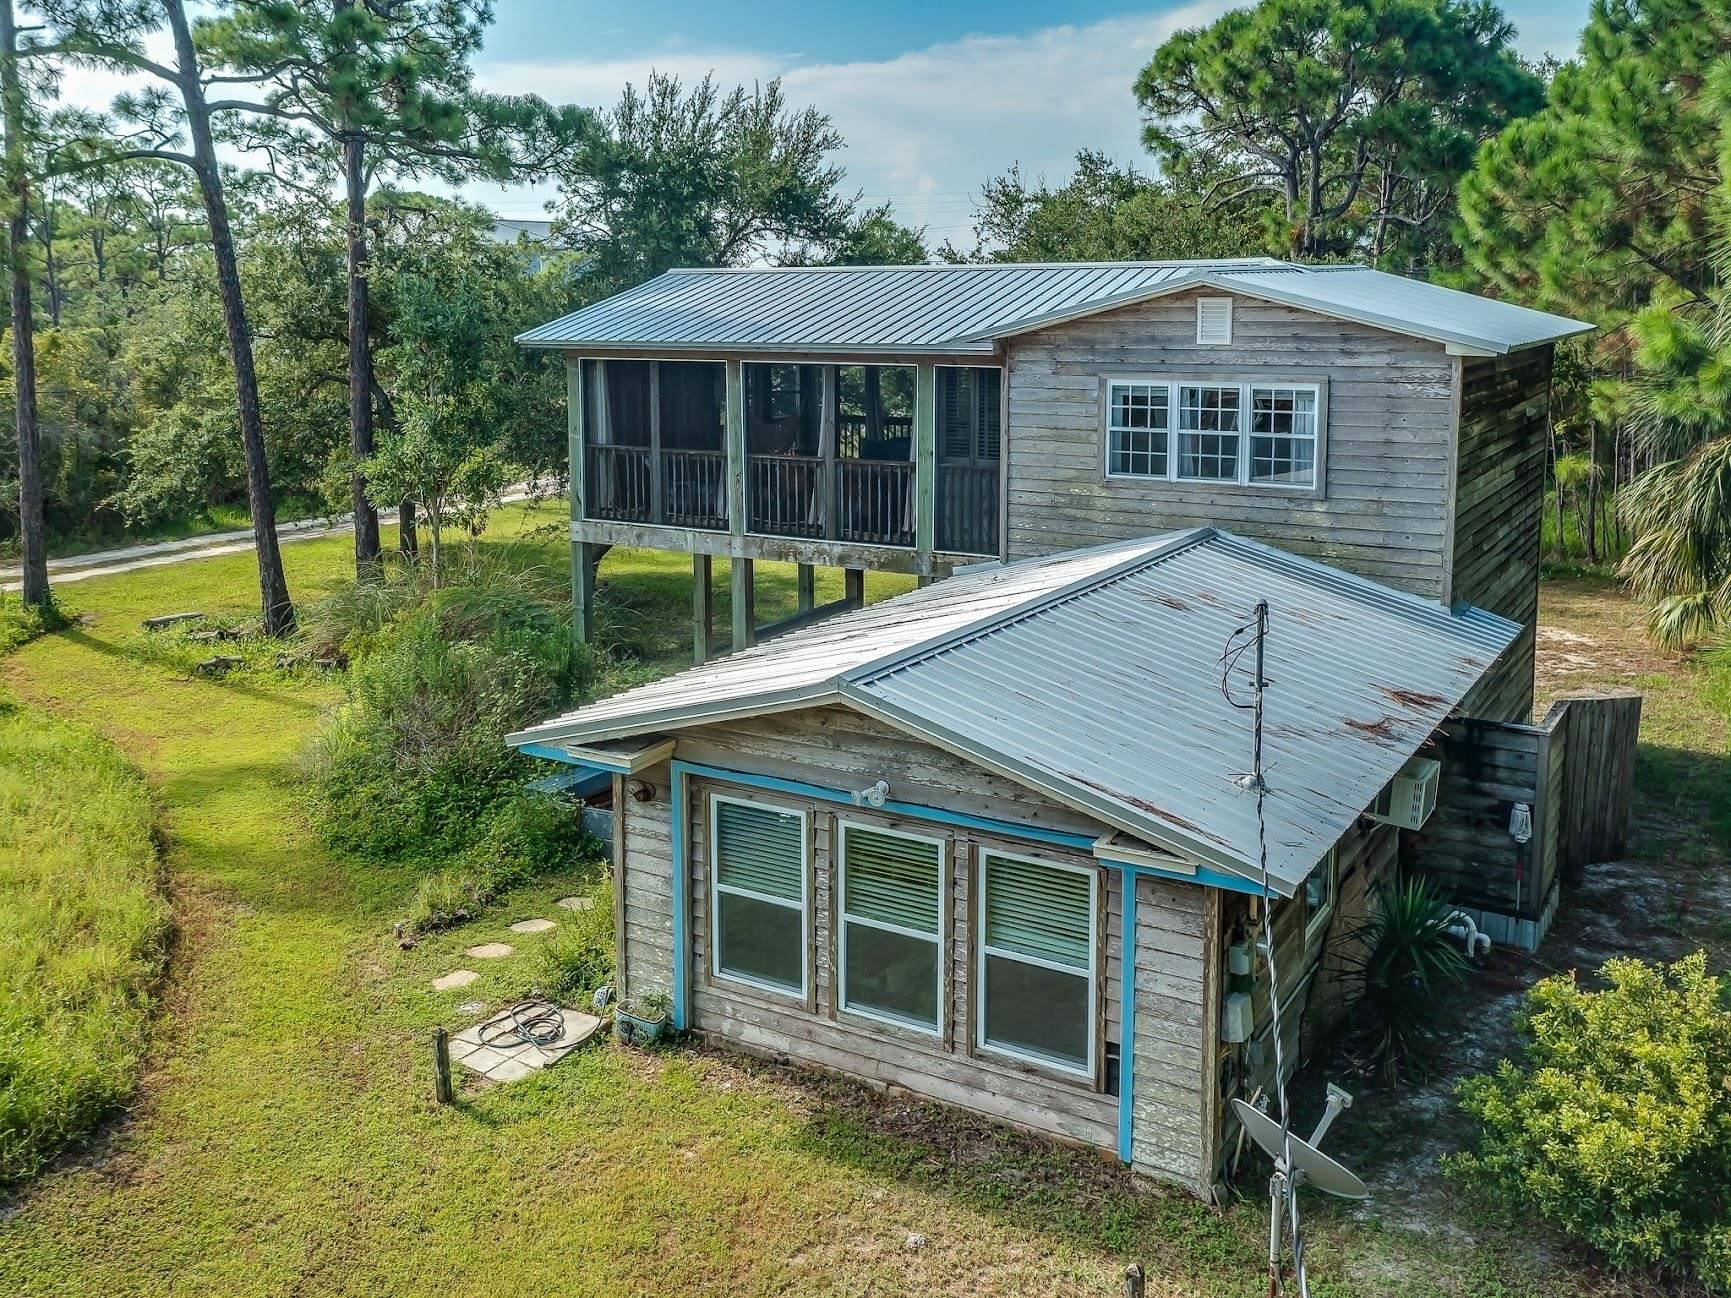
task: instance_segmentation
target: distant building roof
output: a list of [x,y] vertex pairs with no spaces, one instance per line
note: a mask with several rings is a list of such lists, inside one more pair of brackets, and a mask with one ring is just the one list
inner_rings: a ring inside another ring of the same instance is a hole
[[1214,868],[1259,880],[1255,802],[1236,782],[1250,767],[1251,723],[1221,695],[1218,664],[1226,641],[1262,598],[1270,602],[1265,739],[1268,869],[1276,890],[1289,895],[1519,633],[1517,624],[1473,608],[1454,610],[1212,528],[977,569],[584,707],[508,737],[513,745],[558,746],[669,731],[778,710],[832,704],[849,706],[1031,787],[1123,831]]
[[1590,330],[1591,325],[1360,266],[1305,266],[1264,258],[1221,261],[712,269],[678,269],[518,336],[524,346],[678,350],[992,353],[997,339],[1199,286],[1240,294],[1437,342],[1474,353],[1500,354]]
[[516,243],[520,237],[536,243],[551,242],[553,222],[549,220],[494,218],[490,232],[493,239],[501,243]]

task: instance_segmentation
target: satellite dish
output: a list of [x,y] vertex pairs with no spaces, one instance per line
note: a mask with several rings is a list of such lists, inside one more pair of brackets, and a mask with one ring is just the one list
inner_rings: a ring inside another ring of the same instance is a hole
[[[1292,1166],[1289,1170],[1295,1182],[1307,1181],[1326,1193],[1347,1199],[1360,1200],[1370,1197],[1368,1187],[1353,1173],[1309,1142],[1289,1132],[1284,1143],[1289,1147]],[[1286,1157],[1279,1123],[1242,1099],[1233,1099],[1234,1108],[1249,1135],[1281,1168]],[[1326,1121],[1316,1134],[1317,1139],[1326,1125]]]

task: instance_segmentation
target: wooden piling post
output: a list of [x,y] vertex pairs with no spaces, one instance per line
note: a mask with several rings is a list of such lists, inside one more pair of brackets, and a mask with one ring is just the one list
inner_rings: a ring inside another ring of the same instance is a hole
[[435,1099],[439,1104],[446,1105],[453,1103],[454,1097],[450,1062],[448,1033],[444,1027],[436,1026],[432,1037],[434,1061]]
[[1124,1298],[1144,1298],[1145,1292],[1145,1281],[1143,1269],[1139,1263],[1132,1263],[1126,1269],[1124,1275]]

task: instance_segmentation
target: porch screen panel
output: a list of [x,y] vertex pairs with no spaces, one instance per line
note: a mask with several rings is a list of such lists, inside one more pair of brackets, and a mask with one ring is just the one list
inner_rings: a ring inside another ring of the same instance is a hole
[[1092,1069],[1095,1014],[1095,878],[1092,872],[987,853],[982,862],[980,1044],[1068,1071],[1086,1072]]
[[941,968],[942,846],[936,841],[844,825],[842,831],[843,1005],[848,1009],[916,1027],[938,1029]]
[[805,894],[805,822],[801,814],[769,806],[720,800],[713,802],[715,971],[787,992],[803,993],[806,982]]

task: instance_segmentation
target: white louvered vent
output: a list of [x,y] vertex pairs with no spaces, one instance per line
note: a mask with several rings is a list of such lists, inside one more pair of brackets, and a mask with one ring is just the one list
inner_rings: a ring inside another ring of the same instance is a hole
[[1201,297],[1196,300],[1196,343],[1204,345],[1226,345],[1232,342],[1232,299],[1228,297]]

